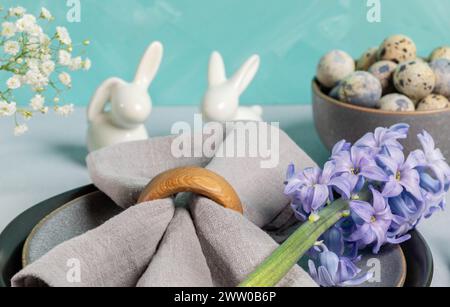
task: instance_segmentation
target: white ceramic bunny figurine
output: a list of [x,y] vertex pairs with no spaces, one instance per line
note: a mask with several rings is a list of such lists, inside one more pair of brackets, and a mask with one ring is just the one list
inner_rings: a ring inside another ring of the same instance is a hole
[[202,111],[205,120],[218,122],[235,121],[262,121],[262,115],[263,111],[260,106],[246,107],[239,107],[239,98],[251,83],[259,69],[260,59],[258,55],[253,55],[236,73],[232,78],[227,80],[224,62],[222,57],[219,52],[214,52],[211,56],[209,66],[208,80],[209,86],[203,100]]
[[[163,45],[159,42],[154,42],[147,49],[139,65],[134,81],[130,83],[118,78],[111,78],[104,81],[94,94],[92,99],[88,108],[88,115],[89,126],[87,140],[89,152],[122,142],[144,140],[148,138],[148,134],[144,124],[150,115],[152,108],[152,100],[147,90],[154,79],[159,69],[163,55]],[[110,101],[110,110],[105,110],[105,106]]]

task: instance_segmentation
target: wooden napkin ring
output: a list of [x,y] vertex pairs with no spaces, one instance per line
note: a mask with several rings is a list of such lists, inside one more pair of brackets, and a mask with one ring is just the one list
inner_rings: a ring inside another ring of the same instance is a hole
[[140,196],[138,203],[167,198],[176,194],[183,192],[190,192],[207,197],[224,207],[238,212],[243,214],[243,208],[239,197],[234,189],[224,178],[209,170],[197,167],[184,167],[167,171],[157,176],[149,183]]

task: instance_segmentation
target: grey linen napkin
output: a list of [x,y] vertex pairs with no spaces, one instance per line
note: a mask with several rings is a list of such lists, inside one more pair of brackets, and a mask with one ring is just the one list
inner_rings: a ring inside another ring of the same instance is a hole
[[[149,141],[123,144],[92,153],[87,160],[90,173],[95,184],[121,207],[129,209],[96,229],[62,244],[17,274],[12,280],[13,286],[138,286],[142,287],[163,286],[189,286],[194,287],[217,286],[236,286],[279,246],[274,239],[262,229],[266,225],[274,234],[292,220],[288,199],[283,195],[283,181],[288,164],[292,162],[303,167],[314,166],[314,162],[283,132],[272,126],[279,134],[279,163],[273,168],[261,168],[261,158],[226,158],[218,154],[211,160],[205,157],[176,159],[169,153],[174,137],[153,139]],[[190,204],[190,210],[175,205],[172,199],[149,202],[132,207],[148,181],[165,170],[188,165],[205,167],[223,176],[234,187],[241,199],[244,207],[244,216],[224,208],[204,197],[194,197]],[[313,280],[300,267],[295,266],[278,286],[316,286]],[[67,281],[67,259],[79,259],[82,267],[81,282],[73,284]],[[224,143],[217,147],[219,153],[236,141],[232,129]]]

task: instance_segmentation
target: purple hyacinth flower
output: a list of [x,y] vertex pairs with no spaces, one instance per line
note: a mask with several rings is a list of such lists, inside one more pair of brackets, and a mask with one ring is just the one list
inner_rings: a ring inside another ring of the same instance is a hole
[[340,257],[335,253],[331,251],[324,245],[321,246],[322,251],[317,258],[316,263],[312,260],[308,260],[309,271],[312,278],[322,287],[334,287],[357,286],[371,279],[374,275],[367,273],[361,275],[361,270],[356,266],[355,262],[345,257]]
[[407,138],[408,133],[410,126],[406,124],[398,124],[388,128],[377,128],[374,133],[368,133],[355,143],[355,147],[365,148],[369,150],[371,154],[375,155],[381,152],[384,147],[386,147],[393,151],[402,151],[403,147],[398,140]]
[[286,185],[287,183],[287,182],[295,176],[295,171],[296,173],[295,166],[292,162],[288,167],[286,175]]
[[332,185],[334,190],[344,199],[347,200],[354,199],[358,198],[358,195],[364,187],[365,183],[364,177],[360,176],[355,176],[351,174],[345,173],[335,177],[330,181],[330,185]]
[[348,151],[342,151],[334,160],[336,164],[335,174],[348,174],[351,176],[359,177],[361,176],[369,180],[380,181],[386,181],[387,177],[385,173],[375,162],[366,149],[358,148],[354,146]]
[[333,162],[329,162],[325,164],[323,171],[319,168],[306,168],[303,172],[296,175],[292,175],[292,167],[288,172],[289,179],[288,179],[285,190],[285,194],[293,199],[292,205],[294,210],[302,220],[305,215],[316,212],[326,204],[330,197],[331,188],[329,187],[329,183],[334,173],[335,166]]
[[333,147],[332,152],[331,159],[333,160],[339,157],[341,153],[345,152],[349,152],[351,148],[351,143],[349,143],[344,140],[343,140],[339,142]]
[[345,239],[346,227],[342,224],[346,222],[343,219],[327,231],[322,235],[320,239],[327,248],[332,252],[336,254],[341,258],[344,257],[356,262],[360,260],[361,257],[358,254],[359,251],[355,243],[346,241]]
[[431,217],[436,212],[445,210],[446,202],[446,193],[436,194],[431,193],[424,191],[425,210],[423,215],[425,219],[427,219]]
[[420,176],[418,172],[415,168],[417,167],[417,161],[414,154],[411,154],[406,161],[403,153],[395,150],[393,151],[389,151],[388,154],[383,154],[376,157],[376,160],[381,167],[387,171],[389,178],[384,187],[383,192],[383,197],[397,197],[405,190],[414,196],[419,201],[423,199],[420,187]]
[[350,201],[350,207],[352,212],[352,216],[356,225],[355,231],[349,236],[348,241],[357,243],[360,249],[373,244],[373,251],[376,255],[380,250],[381,246],[387,242],[387,233],[393,219],[393,216],[385,198],[381,194],[373,188],[371,188],[373,199],[373,205],[367,202],[359,201]]
[[420,177],[421,179],[420,184],[422,191],[425,206],[424,213],[424,218],[430,218],[435,212],[444,210],[446,202],[446,195],[449,190],[445,187],[443,188],[442,182],[438,179],[435,178],[426,171],[428,170],[419,168]]
[[419,201],[413,197],[408,193],[404,193],[397,197],[391,198],[388,200],[391,211],[393,215],[393,219],[388,234],[388,242],[394,244],[400,244],[412,238],[407,233],[415,228],[422,218],[425,211],[425,206],[423,201]]
[[438,195],[439,194],[443,194],[443,186],[442,181],[432,176],[426,169],[419,167],[418,166],[418,170],[420,178],[420,185],[423,191],[434,194]]
[[445,158],[440,150],[436,148],[435,143],[431,135],[424,131],[423,133],[418,135],[418,137],[423,147],[423,151],[418,150],[413,153],[418,163],[420,172],[427,172],[432,173],[441,185],[441,191],[448,191],[450,184],[450,167],[446,161]]

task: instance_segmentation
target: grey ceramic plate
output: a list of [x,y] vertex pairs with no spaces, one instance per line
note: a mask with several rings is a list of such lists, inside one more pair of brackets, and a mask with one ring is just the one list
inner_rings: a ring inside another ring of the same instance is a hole
[[[37,224],[43,219],[57,209],[79,198],[98,191],[95,186],[91,185],[66,192],[39,203],[24,212],[13,220],[0,235],[0,287],[6,287],[10,285],[10,280],[22,267],[22,253],[25,241]],[[407,272],[405,284],[406,287],[427,287],[431,285],[433,274],[433,259],[430,250],[423,237],[416,231],[411,231],[412,239],[400,245],[403,251],[407,262]],[[112,202],[105,195],[100,196],[112,205]]]
[[[69,202],[51,213],[36,225],[27,239],[24,246],[22,256],[22,261],[24,266],[34,262],[53,248],[63,242],[80,235],[94,228],[99,226],[112,217],[122,212],[111,200],[102,193],[97,191],[88,194]],[[391,246],[385,248],[381,254],[375,258],[371,253],[366,253],[360,263],[360,265],[365,272],[374,266],[380,264],[381,282],[377,283],[368,283],[363,286],[370,287],[399,287],[404,285],[407,271],[406,262],[402,249],[398,246]]]

